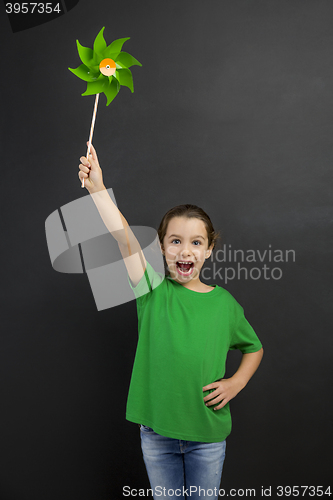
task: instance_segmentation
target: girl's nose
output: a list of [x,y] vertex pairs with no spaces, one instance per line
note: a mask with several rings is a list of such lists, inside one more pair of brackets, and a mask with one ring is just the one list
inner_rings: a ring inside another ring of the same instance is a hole
[[183,257],[188,256],[191,254],[191,251],[186,247],[181,250],[181,254]]

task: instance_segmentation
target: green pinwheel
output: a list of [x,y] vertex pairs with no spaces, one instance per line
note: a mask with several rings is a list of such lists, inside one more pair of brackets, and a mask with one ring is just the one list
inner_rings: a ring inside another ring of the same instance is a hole
[[129,67],[136,65],[142,66],[142,64],[127,52],[123,52],[122,48],[125,41],[129,40],[129,38],[123,38],[115,40],[109,45],[107,45],[103,35],[104,26],[94,40],[93,49],[83,47],[77,39],[77,44],[78,52],[82,63],[77,69],[67,68],[73,73],[81,79],[87,82],[87,90],[82,94],[83,96],[104,93],[107,98],[107,107],[119,92],[121,86],[127,86],[133,93],[133,78]]

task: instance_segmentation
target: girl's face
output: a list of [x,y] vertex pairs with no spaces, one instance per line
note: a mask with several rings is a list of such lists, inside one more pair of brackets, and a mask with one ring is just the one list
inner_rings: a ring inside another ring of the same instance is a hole
[[203,221],[197,218],[177,217],[173,217],[168,224],[162,247],[170,273],[171,278],[184,285],[191,282],[191,286],[200,282],[199,277],[200,272],[205,260],[211,255],[212,247],[208,248],[208,237],[205,225]]

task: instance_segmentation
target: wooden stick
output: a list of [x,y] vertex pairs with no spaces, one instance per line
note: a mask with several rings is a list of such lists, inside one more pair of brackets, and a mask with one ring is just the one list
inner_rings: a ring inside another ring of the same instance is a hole
[[[88,159],[90,152],[91,145],[94,127],[97,111],[98,100],[99,98],[99,94],[96,94],[95,102],[92,120],[89,138],[89,140],[86,158]],[[81,187],[84,188],[84,179],[83,177]]]

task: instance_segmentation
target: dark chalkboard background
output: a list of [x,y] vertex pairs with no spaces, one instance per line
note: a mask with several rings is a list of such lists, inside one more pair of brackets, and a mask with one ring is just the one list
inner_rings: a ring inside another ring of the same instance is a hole
[[[56,20],[13,34],[3,5],[0,9],[2,83],[1,102],[1,330],[0,363],[1,375],[0,500],[102,500],[123,498],[123,487],[149,488],[141,453],[138,426],[125,420],[125,406],[137,338],[135,301],[98,313],[86,275],[57,273],[52,269],[45,238],[44,221],[54,210],[86,194],[77,178],[79,157],[84,154],[95,97],[80,97],[86,86],[66,69],[80,65],[75,40],[88,47],[103,25],[107,42],[130,35],[124,48],[142,62],[142,68],[133,67],[135,94],[124,88],[107,109],[105,96],[101,96],[94,136],[107,187],[112,187],[120,209],[131,224],[157,227],[165,211],[180,203],[194,203],[205,209],[223,235],[219,248],[295,251],[295,261],[265,264],[282,269],[282,279],[244,279],[244,275],[226,282],[218,276],[205,281],[224,286],[237,298],[265,347],[263,363],[244,391],[232,401],[233,431],[230,436],[222,481],[223,488],[255,488],[259,497],[261,486],[272,487],[272,498],[276,498],[276,485],[328,485],[331,479],[332,417],[332,242],[333,2],[320,0],[197,0],[139,1],[81,0],[76,7]],[[228,373],[232,375],[241,356],[233,352],[228,362]],[[259,261],[245,264],[249,270],[264,265]],[[214,267],[234,267],[238,264],[221,262]]]

